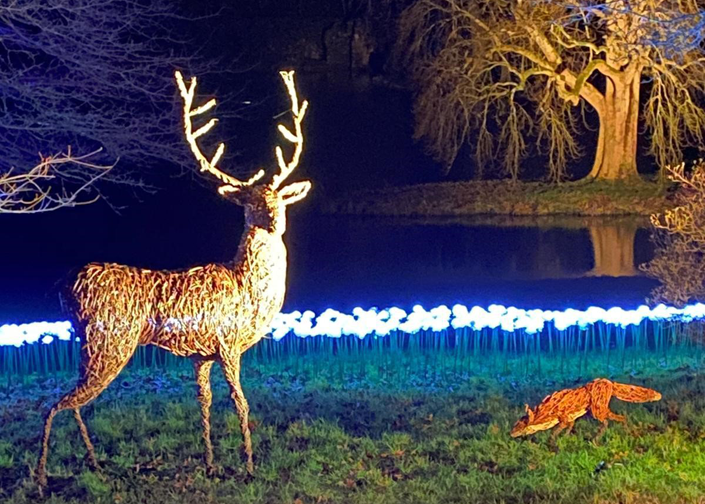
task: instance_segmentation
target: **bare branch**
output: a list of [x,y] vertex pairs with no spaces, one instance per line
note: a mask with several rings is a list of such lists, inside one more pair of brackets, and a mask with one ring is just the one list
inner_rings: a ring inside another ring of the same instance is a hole
[[100,194],[96,192],[94,184],[99,179],[105,176],[116,164],[104,165],[96,164],[91,161],[100,152],[99,150],[80,156],[73,156],[69,147],[68,152],[46,157],[40,156],[41,162],[27,171],[21,172],[12,170],[0,175],[0,213],[38,213],[93,203],[100,198]]
[[649,153],[655,157],[658,164],[663,167],[670,162],[682,159],[682,148],[689,146],[702,146],[705,140],[703,133],[705,129],[705,112],[701,106],[705,97],[705,60],[690,55],[690,61],[679,63],[664,59],[653,63],[648,72],[651,82],[650,94],[643,110],[645,125],[651,132]]
[[667,166],[666,171],[670,180],[681,185],[681,195],[677,206],[665,211],[662,215],[657,214],[651,215],[651,221],[654,227],[670,234],[675,234],[687,237],[688,241],[693,243],[705,250],[705,164],[701,161],[694,166],[691,175],[685,174],[685,162],[673,167]]
[[705,301],[705,251],[700,248],[696,248],[686,239],[681,236],[660,232],[656,232],[653,237],[655,245],[655,257],[647,263],[640,265],[640,269],[648,276],[659,281],[660,285],[651,291],[648,301],[653,304],[662,303],[678,306],[682,306],[690,302]]
[[646,274],[660,281],[661,285],[651,293],[651,302],[664,302],[680,305],[693,301],[705,301],[705,164],[702,160],[695,164],[690,174],[686,173],[685,163],[666,168],[669,178],[680,186],[676,195],[676,206],[660,214],[651,215],[651,222],[655,229],[653,239],[656,245],[655,258],[641,268]]
[[[215,66],[199,55],[192,39],[196,24],[177,15],[173,1],[107,0],[6,0],[0,9],[0,68],[0,153],[0,171],[33,166],[38,151],[57,152],[69,145],[84,153],[103,148],[95,162],[105,164],[119,157],[122,163],[103,180],[128,180],[142,179],[146,173],[135,174],[132,167],[184,168],[192,166],[190,155],[178,134],[179,106],[173,99],[173,68],[186,68],[201,75]],[[128,173],[134,173],[131,179],[123,177]]]

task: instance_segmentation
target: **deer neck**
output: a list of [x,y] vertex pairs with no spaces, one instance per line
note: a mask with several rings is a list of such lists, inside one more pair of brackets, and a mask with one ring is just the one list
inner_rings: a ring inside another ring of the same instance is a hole
[[[249,285],[263,294],[276,297],[281,296],[283,302],[286,279],[287,263],[287,254],[282,235],[278,233],[274,233],[257,226],[251,226],[242,237],[234,263],[235,275],[240,278],[242,282]],[[264,290],[273,292],[262,292]]]

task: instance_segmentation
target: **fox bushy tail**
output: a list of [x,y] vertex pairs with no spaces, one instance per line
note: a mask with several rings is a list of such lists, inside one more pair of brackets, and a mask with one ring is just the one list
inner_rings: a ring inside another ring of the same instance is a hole
[[613,395],[617,398],[623,401],[638,403],[643,402],[657,401],[661,399],[661,394],[655,390],[638,386],[613,382]]

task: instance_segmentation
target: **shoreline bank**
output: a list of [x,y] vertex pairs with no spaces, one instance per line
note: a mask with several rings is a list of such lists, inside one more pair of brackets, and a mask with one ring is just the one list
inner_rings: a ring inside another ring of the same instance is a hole
[[661,212],[670,205],[664,188],[656,183],[644,182],[635,183],[613,182],[571,182],[560,184],[551,184],[539,182],[483,181],[464,181],[460,182],[441,182],[355,192],[345,196],[334,198],[323,204],[322,211],[327,214],[377,215],[396,216],[453,216],[486,215],[540,216],[563,215],[592,216],[615,216],[638,215],[645,216]]

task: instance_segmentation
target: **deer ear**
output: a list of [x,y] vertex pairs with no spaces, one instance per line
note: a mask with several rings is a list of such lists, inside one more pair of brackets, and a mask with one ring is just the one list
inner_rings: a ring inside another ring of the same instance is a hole
[[290,184],[280,190],[279,189],[279,194],[284,204],[289,205],[298,201],[306,197],[311,187],[311,181],[302,181]]
[[525,403],[525,408],[529,421],[529,422],[533,421],[534,415],[534,413],[527,403],[526,405]]

